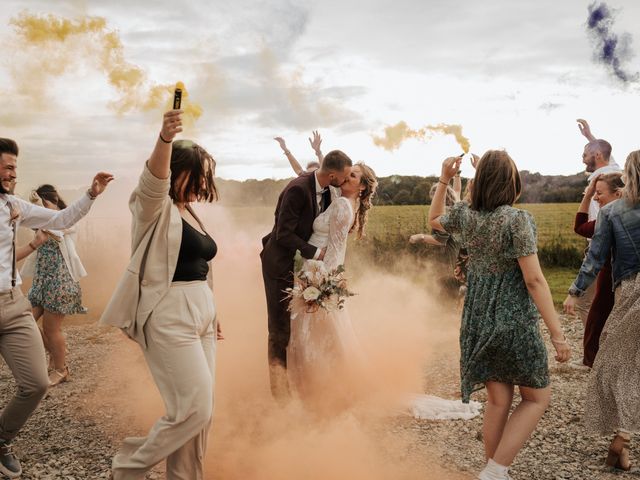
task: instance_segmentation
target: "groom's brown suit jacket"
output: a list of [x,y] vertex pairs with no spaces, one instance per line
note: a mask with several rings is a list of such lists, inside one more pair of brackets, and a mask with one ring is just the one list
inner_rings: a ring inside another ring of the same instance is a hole
[[313,223],[317,215],[316,185],[314,173],[305,173],[291,181],[280,194],[275,211],[275,221],[273,230],[262,239],[263,249],[260,255],[262,260],[263,271],[271,277],[281,279],[290,277],[293,268],[295,252],[299,250],[304,258],[314,258],[317,248],[307,243],[313,231]]

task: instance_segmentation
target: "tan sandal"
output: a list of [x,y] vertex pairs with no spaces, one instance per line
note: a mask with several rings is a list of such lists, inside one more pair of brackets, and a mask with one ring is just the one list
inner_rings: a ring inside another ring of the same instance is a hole
[[69,369],[66,365],[65,368],[61,370],[55,369],[49,374],[49,386],[52,387],[64,382],[68,381],[70,373]]
[[625,471],[629,471],[631,469],[631,465],[629,456],[630,452],[630,439],[618,434],[614,438],[609,448],[608,455],[605,463],[608,466]]

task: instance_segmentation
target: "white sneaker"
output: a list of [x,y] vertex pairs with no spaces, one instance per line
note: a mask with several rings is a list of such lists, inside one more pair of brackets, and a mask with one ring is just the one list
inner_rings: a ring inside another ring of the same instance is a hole
[[484,469],[480,473],[478,477],[479,480],[512,480],[508,473],[508,468],[504,466],[498,464],[491,459],[490,459]]
[[478,477],[479,480],[514,480],[506,473],[501,477],[489,476],[490,474],[485,473],[483,469],[483,472],[480,473]]
[[575,359],[577,360],[573,360],[567,364],[570,368],[581,371],[588,371],[592,368],[584,364],[581,359]]

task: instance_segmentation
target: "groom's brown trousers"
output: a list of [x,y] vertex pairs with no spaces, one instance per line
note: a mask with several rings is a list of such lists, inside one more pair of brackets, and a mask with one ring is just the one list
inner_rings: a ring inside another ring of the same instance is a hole
[[290,394],[286,372],[287,362],[287,348],[290,336],[290,314],[288,310],[288,300],[285,292],[287,288],[293,287],[293,278],[292,273],[284,278],[274,278],[268,274],[263,266],[262,270],[266,296],[268,317],[268,352],[270,383],[272,395],[278,400],[287,400]]

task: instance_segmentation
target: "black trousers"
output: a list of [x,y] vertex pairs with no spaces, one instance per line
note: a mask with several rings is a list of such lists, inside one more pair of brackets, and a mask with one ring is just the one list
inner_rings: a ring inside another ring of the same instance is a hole
[[286,296],[286,289],[293,287],[293,273],[289,274],[285,277],[277,277],[264,270],[264,264],[262,270],[266,297],[268,320],[268,355],[270,382],[272,394],[277,400],[283,400],[288,398],[290,393],[286,375],[287,359],[287,348],[290,337],[290,313],[288,309],[288,300]]

